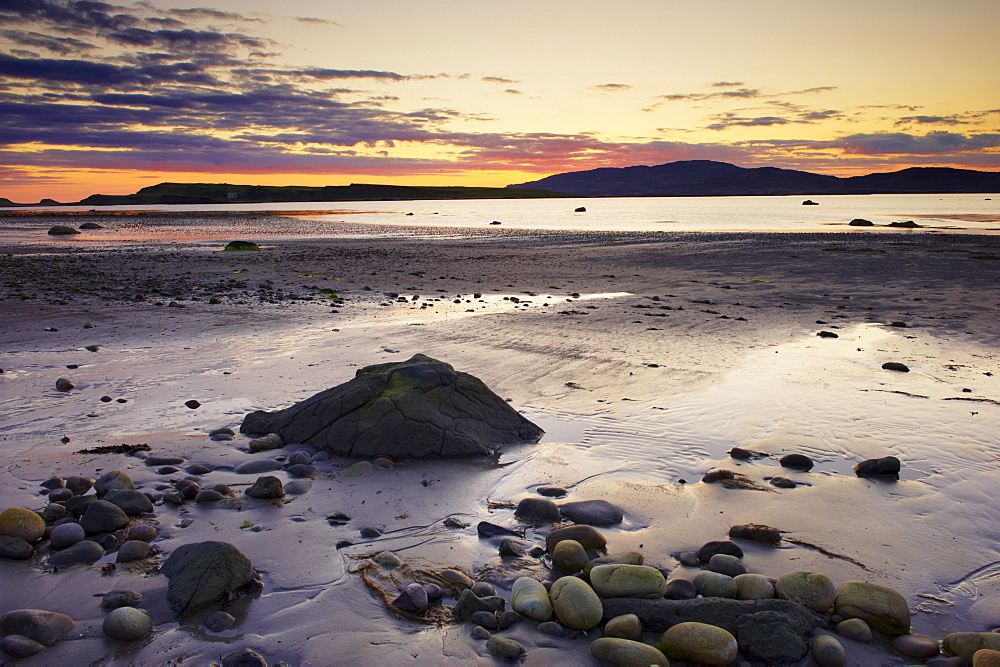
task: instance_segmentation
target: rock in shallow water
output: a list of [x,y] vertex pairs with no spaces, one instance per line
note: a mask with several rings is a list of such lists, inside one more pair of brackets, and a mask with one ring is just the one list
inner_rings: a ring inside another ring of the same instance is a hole
[[523,499],[519,502],[515,511],[515,515],[518,519],[538,525],[554,523],[559,522],[561,518],[559,507],[552,501],[545,498],[528,497]]
[[624,516],[621,510],[603,499],[590,500],[565,503],[559,507],[562,514],[576,523],[600,526],[608,526],[617,524],[623,521]]
[[240,429],[244,433],[279,433],[285,441],[303,443],[338,455],[360,457],[432,457],[453,458],[486,456],[502,445],[538,441],[543,432],[473,376],[456,371],[447,364],[418,353],[408,361],[370,366],[360,369],[351,381],[319,393],[287,409],[271,413],[259,411],[246,416]]
[[249,593],[259,591],[262,587],[258,574],[249,560],[234,546],[225,542],[209,541],[183,545],[176,549],[162,566],[161,571],[169,578],[167,600],[175,616],[180,618],[186,614],[219,602],[225,603]]

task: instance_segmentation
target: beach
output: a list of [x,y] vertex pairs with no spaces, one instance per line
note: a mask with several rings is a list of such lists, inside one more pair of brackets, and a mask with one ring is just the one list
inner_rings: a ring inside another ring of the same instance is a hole
[[[223,504],[157,504],[148,520],[160,529],[148,567],[105,568],[115,557],[51,572],[44,549],[27,561],[0,560],[6,609],[37,608],[69,614],[78,622],[71,635],[23,663],[207,663],[243,647],[287,664],[493,664],[496,660],[462,623],[418,624],[393,615],[353,569],[384,550],[423,567],[456,567],[506,593],[517,576],[548,577],[546,559],[501,560],[495,540],[479,538],[475,526],[483,520],[524,531],[523,542],[543,546],[548,527],[532,528],[513,518],[515,505],[545,484],[567,488],[566,501],[603,499],[623,510],[624,522],[602,530],[610,552],[635,551],[671,577],[693,579],[698,570],[681,564],[678,554],[727,537],[731,525],[766,524],[785,533],[779,548],[742,542],[748,570],[772,577],[799,570],[825,573],[837,584],[858,579],[891,587],[907,599],[913,630],[939,639],[951,631],[989,632],[1000,626],[1000,511],[995,501],[1000,427],[1000,243],[996,236],[899,230],[855,233],[578,232],[396,228],[394,238],[369,235],[345,223],[342,238],[261,240],[260,251],[223,252],[223,245],[166,238],[91,249],[62,238],[1,246],[0,507],[43,508],[40,484],[49,478],[123,471],[145,492],[185,475],[159,473],[137,456],[75,453],[100,446],[148,444],[150,453],[208,467],[202,485],[229,484],[239,495]],[[257,478],[234,471],[243,462],[292,454],[296,447],[250,454],[247,435],[212,441],[210,430],[238,426],[249,411],[280,409],[352,378],[359,367],[407,359],[420,352],[472,374],[547,432],[540,443],[507,447],[496,460],[405,460],[354,476],[349,459],[318,463],[305,492],[272,504],[238,493]],[[165,601],[166,581],[154,568],[182,544],[206,540],[230,541],[261,571],[263,591],[232,604],[233,626],[218,632],[173,617]],[[113,589],[141,592],[155,630],[147,638],[123,645],[104,638],[99,596]],[[589,664],[592,637],[551,637],[524,621],[503,632],[527,648],[523,664]],[[866,643],[843,640],[851,663],[909,664],[881,637]],[[898,482],[857,477],[856,463],[892,455],[902,463]],[[742,488],[700,481],[707,472],[728,468],[750,482]],[[807,455],[815,464],[807,473],[780,467],[778,458],[793,453]],[[748,460],[730,458],[733,446],[767,455]],[[794,489],[769,484],[779,476],[795,481]],[[326,520],[338,511],[351,518],[339,526]],[[68,392],[54,388],[59,377],[76,385]],[[882,368],[889,361],[907,365],[906,373]],[[361,537],[362,527],[378,527],[380,536]]]

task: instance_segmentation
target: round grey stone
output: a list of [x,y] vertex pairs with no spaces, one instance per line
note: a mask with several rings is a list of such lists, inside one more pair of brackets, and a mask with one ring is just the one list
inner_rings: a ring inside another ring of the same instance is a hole
[[279,470],[283,467],[279,461],[268,459],[258,460],[248,461],[237,466],[233,471],[239,474],[256,474]]
[[205,620],[204,624],[207,629],[212,632],[221,632],[232,626],[235,621],[235,617],[228,613],[220,610],[212,614]]
[[740,559],[732,555],[719,553],[711,556],[706,567],[710,571],[726,575],[732,577],[747,573],[747,568]]
[[830,635],[822,634],[813,638],[811,649],[811,653],[815,662],[822,667],[840,667],[844,665],[847,659],[846,652],[842,644],[834,637]]
[[103,496],[113,489],[126,490],[132,490],[135,488],[133,483],[129,476],[120,470],[113,470],[99,477],[93,486],[99,496]]
[[27,542],[19,538],[8,536],[0,536],[0,558],[11,560],[25,560],[31,558],[34,553],[33,547]]
[[696,590],[699,594],[705,597],[719,597],[736,599],[738,592],[738,588],[737,584],[733,578],[719,573],[708,571],[703,571],[697,574],[694,582]]
[[624,515],[620,509],[605,500],[598,499],[565,503],[558,508],[564,516],[579,524],[603,526],[615,525],[623,521]]
[[15,659],[19,659],[26,658],[41,652],[46,648],[44,645],[34,640],[19,634],[9,634],[0,639],[0,650]]
[[124,606],[113,610],[105,617],[103,624],[103,632],[110,638],[122,641],[130,641],[142,638],[149,634],[152,629],[152,621],[148,613],[143,610],[128,606]]
[[257,479],[253,485],[246,490],[245,494],[254,497],[261,499],[277,499],[283,497],[285,494],[281,481],[276,477],[272,476],[265,476]]
[[212,503],[221,501],[224,498],[223,494],[215,490],[209,489],[200,489],[194,499],[196,503]]
[[113,531],[128,524],[129,518],[122,509],[110,502],[103,500],[97,500],[89,504],[80,520],[80,524],[88,534]]
[[86,534],[83,526],[77,523],[64,523],[53,528],[50,534],[50,543],[53,549],[63,549],[79,542],[85,538]]
[[836,631],[846,638],[859,642],[868,642],[872,640],[873,636],[872,630],[864,620],[859,618],[853,618],[841,621],[836,626]]
[[152,502],[146,494],[140,491],[112,489],[105,495],[103,499],[117,506],[128,515],[139,515],[147,512],[151,512],[153,508]]
[[102,558],[105,554],[104,548],[95,542],[88,540],[82,540],[60,551],[53,552],[49,558],[49,564],[56,567],[63,567],[75,564],[90,564]]
[[674,600],[681,600],[694,599],[698,594],[694,583],[688,580],[682,579],[673,579],[668,582],[664,598]]
[[152,548],[147,542],[138,540],[131,540],[125,542],[118,551],[116,562],[120,563],[137,561],[149,557],[152,553]]
[[307,493],[311,489],[312,483],[309,479],[294,479],[285,484],[284,487],[286,494],[293,495],[299,495]]
[[140,540],[146,542],[150,542],[158,536],[158,529],[154,526],[147,524],[137,524],[129,529],[127,540]]

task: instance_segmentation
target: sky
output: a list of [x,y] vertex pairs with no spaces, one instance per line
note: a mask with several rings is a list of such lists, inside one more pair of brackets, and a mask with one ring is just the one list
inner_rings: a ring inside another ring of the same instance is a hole
[[322,186],[355,183],[504,186],[563,172],[698,159],[720,160],[746,167],[773,166],[844,176],[926,165],[1000,171],[1000,3],[995,0],[621,0],[614,2],[587,0],[226,0],[148,1],[117,5],[96,0],[0,0],[0,197],[30,204],[46,197],[73,202],[93,193],[124,194],[164,181]]

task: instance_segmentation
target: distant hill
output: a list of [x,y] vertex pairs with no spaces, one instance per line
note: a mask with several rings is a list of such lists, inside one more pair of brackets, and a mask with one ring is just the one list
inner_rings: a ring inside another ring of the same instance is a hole
[[948,168],[910,168],[895,172],[843,178],[807,172],[768,167],[744,168],[722,162],[703,160],[673,162],[655,166],[635,166],[620,168],[602,168],[554,175],[535,181],[509,186],[514,189],[542,188],[584,197],[704,196],[822,194],[967,193],[1000,193],[1000,173]]
[[133,195],[110,195],[94,194],[80,201],[82,205],[132,205],[244,203],[411,200],[535,198],[566,197],[570,195],[533,188],[522,190],[516,188],[456,187],[431,187],[359,184],[317,187],[295,186],[266,186],[190,183],[163,183],[143,188]]
[[17,206],[19,205],[6,198],[0,197],[0,207],[9,206]]

